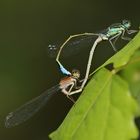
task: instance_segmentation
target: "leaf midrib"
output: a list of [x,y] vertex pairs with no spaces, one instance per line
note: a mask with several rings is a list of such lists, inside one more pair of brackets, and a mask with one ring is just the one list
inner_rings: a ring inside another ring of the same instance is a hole
[[112,77],[112,73],[110,71],[110,74],[104,85],[99,92],[99,93],[94,102],[91,103],[91,104],[85,113],[85,115],[83,115],[83,117],[80,122],[78,126],[77,125],[77,129],[76,127],[72,133],[71,138],[74,137],[75,134],[78,129],[82,123],[83,121],[86,117],[89,111],[92,107],[93,106],[97,103],[96,102],[100,96],[103,92],[102,92],[104,88],[105,88],[108,83],[109,81],[110,83],[110,78]]

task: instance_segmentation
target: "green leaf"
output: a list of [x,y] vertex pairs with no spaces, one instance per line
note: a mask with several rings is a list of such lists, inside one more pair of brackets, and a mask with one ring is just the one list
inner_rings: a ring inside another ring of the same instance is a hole
[[94,77],[90,81],[82,94],[65,119],[61,126],[54,132],[49,136],[54,140],[129,140],[133,138],[137,138],[138,136],[137,128],[135,127],[134,118],[135,114],[137,111],[137,105],[135,101],[131,96],[127,83],[118,76],[109,71],[105,69],[102,69],[96,73]]
[[138,48],[140,48],[140,31],[128,44],[113,56],[109,59],[102,65],[93,72],[92,71],[91,75],[93,74],[97,71],[103,67],[105,67],[107,65],[112,63],[114,68],[118,68],[123,66],[127,64],[131,57]]
[[130,61],[122,70],[120,74],[122,78],[123,77],[128,83],[131,91],[132,97],[133,95],[134,99],[135,97],[139,105],[139,109],[140,107],[140,50],[136,52],[133,56]]
[[[126,46],[113,56],[100,67],[94,71],[91,75],[97,72],[94,77],[88,84],[84,90],[83,94],[80,97],[69,113],[60,127],[54,132],[49,136],[54,140],[87,140],[85,139],[92,140],[121,140],[127,140],[134,139],[138,137],[138,132],[134,122],[134,119],[138,111],[138,107],[136,102],[130,93],[130,89],[128,84],[129,80],[127,79],[123,80],[122,78],[125,78],[125,76],[119,77],[114,71],[121,70],[125,67],[131,62],[130,60],[134,54],[136,50],[140,47],[140,33],[138,33],[134,39],[130,42]],[[112,63],[115,70],[111,72],[103,68],[103,67],[111,63]],[[127,73],[123,75],[127,75],[129,73],[125,72]]]

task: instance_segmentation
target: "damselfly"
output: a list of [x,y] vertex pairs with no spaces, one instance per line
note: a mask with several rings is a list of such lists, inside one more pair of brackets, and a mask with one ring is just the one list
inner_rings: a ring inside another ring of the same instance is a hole
[[[124,36],[125,32],[129,34],[135,33],[137,31],[135,30],[130,30],[128,29],[132,26],[131,25],[130,21],[126,20],[123,20],[122,23],[116,23],[111,25],[105,29],[94,33],[84,33],[73,35],[72,35],[67,39],[66,40],[61,46],[61,44],[57,45],[49,45],[48,48],[48,54],[53,57],[53,56],[56,57],[56,56],[61,49],[61,55],[65,57],[68,56],[75,54],[80,50],[84,48],[86,48],[89,46],[86,44],[90,43],[94,44],[93,43],[97,37],[97,36],[101,36],[103,40],[109,40],[109,41],[112,46],[114,51],[118,51],[117,50],[115,47],[115,43],[119,37],[120,35],[122,39],[126,40],[130,40],[130,38]],[[62,49],[63,47],[63,53],[62,51],[61,47]],[[83,44],[85,45],[82,45]]]
[[72,95],[74,90],[75,89],[77,88],[77,83],[80,77],[80,72],[76,69],[72,71],[72,75],[66,77],[61,80],[60,80],[59,84],[47,90],[37,97],[28,102],[13,112],[9,113],[6,118],[5,122],[5,126],[8,128],[18,125],[27,120],[40,110],[48,101],[52,96],[60,90],[61,90],[61,92],[65,94],[70,100],[75,101],[69,96]]
[[[104,30],[100,31],[96,33],[86,33],[74,35],[71,36],[61,45],[57,55],[56,60],[59,65],[60,69],[62,73],[67,75],[71,75],[71,74],[61,63],[59,59],[62,51],[65,47],[67,43],[69,43],[70,40],[76,37],[83,36],[87,36],[88,38],[90,37],[97,36],[96,40],[93,43],[93,45],[90,52],[88,61],[87,66],[85,77],[83,82],[81,86],[81,88],[80,88],[76,91],[74,92],[76,93],[81,92],[85,85],[87,81],[89,74],[91,64],[94,52],[96,47],[101,41],[106,41],[107,39],[110,43],[114,51],[118,51],[117,50],[115,46],[115,43],[121,35],[121,38],[124,40],[128,40],[128,41],[132,39],[123,35],[125,35],[125,33],[130,34],[137,32],[136,30],[129,30],[129,29],[131,26],[131,22],[127,20],[123,20],[122,23],[117,23],[113,24]],[[77,41],[77,43],[79,42],[81,41]]]

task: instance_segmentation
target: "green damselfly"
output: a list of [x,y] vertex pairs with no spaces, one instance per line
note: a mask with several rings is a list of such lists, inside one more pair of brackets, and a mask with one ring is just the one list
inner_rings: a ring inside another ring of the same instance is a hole
[[[115,44],[119,37],[121,37],[121,39],[129,41],[132,39],[130,38],[125,36],[125,33],[130,34],[136,33],[138,31],[134,30],[130,30],[131,24],[132,23],[128,20],[123,20],[122,23],[116,23],[111,25],[105,29],[95,33],[85,33],[73,35],[68,38],[60,47],[56,57],[56,60],[59,65],[60,69],[62,73],[67,75],[71,75],[71,74],[61,63],[59,59],[61,55],[62,51],[70,41],[72,39],[78,37],[86,37],[85,39],[92,39],[92,38],[96,36],[96,38],[92,44],[93,44],[91,49],[90,52],[88,61],[87,66],[85,77],[81,86],[81,88],[74,92],[81,92],[85,85],[87,81],[89,74],[91,64],[93,56],[95,49],[100,42],[105,41],[109,41],[114,51],[116,52],[117,50],[115,46]],[[82,38],[82,40],[78,40],[75,42],[71,42],[71,45],[68,46],[71,46],[73,44],[77,44],[84,40],[84,39],[85,38]],[[69,53],[68,51],[67,53]]]

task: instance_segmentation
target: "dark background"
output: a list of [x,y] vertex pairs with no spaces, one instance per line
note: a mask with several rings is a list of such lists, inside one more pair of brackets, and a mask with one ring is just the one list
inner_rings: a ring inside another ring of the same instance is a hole
[[[140,21],[139,18],[139,0],[128,1],[118,0],[114,1],[108,0],[104,1],[94,0],[58,0],[60,1],[52,0],[39,0],[41,1],[33,0],[20,0],[1,0],[0,3],[0,140],[47,140],[50,133],[59,127],[69,110],[73,105],[64,95],[60,94],[56,95],[47,105],[47,106],[38,113],[31,119],[24,123],[16,127],[7,130],[4,126],[4,119],[7,114],[26,102],[40,94],[44,90],[57,84],[62,76],[59,71],[56,62],[47,55],[47,46],[52,43],[59,42],[59,41],[63,42],[69,35],[86,32],[94,32],[105,28],[113,23],[120,22],[124,19],[128,19],[132,21],[132,29],[138,29]],[[109,57],[114,54],[111,47],[106,43],[97,49],[94,59],[94,68],[101,64]],[[76,66],[81,70],[86,62],[85,58],[89,55],[82,53],[76,56],[79,62]],[[70,68],[73,69],[73,62],[75,62],[75,58],[64,59],[64,63]],[[117,45],[122,46],[127,42],[119,41]]]

